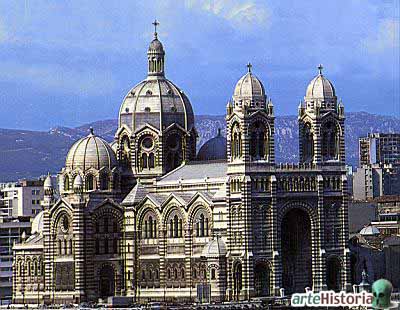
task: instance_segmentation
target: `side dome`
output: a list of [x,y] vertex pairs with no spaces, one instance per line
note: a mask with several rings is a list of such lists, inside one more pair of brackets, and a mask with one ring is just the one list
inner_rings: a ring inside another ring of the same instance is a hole
[[318,68],[319,69],[319,73],[309,84],[306,91],[306,97],[311,98],[334,98],[336,97],[335,92],[335,90],[333,85],[327,78],[326,79],[322,73],[322,68],[321,64]]
[[226,159],[227,157],[227,141],[225,137],[221,135],[221,129],[218,129],[218,133],[216,137],[212,138],[205,143],[203,145],[200,149],[197,156],[197,159],[200,160],[204,161],[209,160],[213,160]]
[[248,64],[248,71],[245,75],[240,78],[235,87],[233,97],[234,102],[238,103],[242,102],[247,105],[255,106],[260,107],[265,107],[266,101],[266,93],[263,85],[259,78],[254,75],[251,71],[251,64]]
[[31,229],[31,233],[32,235],[36,233],[42,233],[43,229],[43,223],[44,211],[40,211],[33,220],[32,223]]
[[218,236],[216,236],[216,237],[205,245],[202,251],[202,252],[201,256],[210,257],[217,257],[226,256],[227,252],[225,242]]
[[106,141],[101,138],[94,135],[92,127],[89,135],[79,140],[72,146],[67,155],[66,162],[66,167],[72,170],[78,168],[82,169],[84,172],[88,169],[93,168],[99,170],[104,167],[106,167],[111,170],[117,166],[117,160],[114,152],[110,146]]
[[376,236],[380,234],[380,232],[378,228],[372,225],[369,225],[361,229],[360,234],[360,235],[365,236]]

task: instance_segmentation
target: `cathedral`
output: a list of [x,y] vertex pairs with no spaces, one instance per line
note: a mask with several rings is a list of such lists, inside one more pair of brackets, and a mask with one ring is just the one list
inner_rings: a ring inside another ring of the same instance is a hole
[[67,155],[64,168],[58,173],[58,189],[54,188],[50,176],[44,181],[45,193],[41,211],[32,223],[32,234],[14,246],[13,275],[13,303],[58,304],[105,300],[111,296],[129,297],[134,301],[196,302],[206,296],[207,300],[217,302],[286,295],[311,289],[317,291],[329,289],[337,291],[350,289],[350,254],[347,246],[348,234],[347,216],[348,210],[344,136],[344,107],[337,99],[334,86],[322,73],[322,66],[309,84],[298,108],[300,163],[275,163],[274,106],[262,83],[253,72],[250,64],[233,89],[233,95],[226,105],[226,140],[220,133],[208,142],[196,153],[197,134],[192,106],[187,95],[166,77],[164,48],[156,31],[147,51],[148,72],[146,78],[131,89],[122,100],[114,143],[110,144],[96,135],[94,130],[73,145]]

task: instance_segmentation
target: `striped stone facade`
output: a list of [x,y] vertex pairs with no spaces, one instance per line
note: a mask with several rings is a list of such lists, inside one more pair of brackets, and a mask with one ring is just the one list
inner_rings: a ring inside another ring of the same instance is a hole
[[[210,301],[248,300],[254,297],[273,296],[302,292],[308,287],[315,291],[326,289],[350,290],[347,214],[348,202],[344,150],[344,107],[337,103],[334,87],[321,73],[311,82],[304,100],[299,107],[300,164],[275,164],[274,108],[260,80],[250,70],[237,82],[232,99],[227,106],[226,124],[227,140],[227,158],[220,161],[193,161],[196,130],[186,96],[160,89],[171,82],[164,82],[164,51],[156,35],[148,53],[158,55],[163,62],[149,67],[151,80],[141,85],[139,93],[133,90],[125,99],[120,114],[120,127],[117,132],[115,155],[105,146],[102,154],[97,147],[104,142],[92,134],[78,143],[86,146],[80,158],[73,157],[60,175],[64,181],[60,199],[55,202],[51,185],[47,185],[42,224],[35,234],[14,248],[14,302],[56,304],[103,300],[111,296],[126,296],[135,301]],[[161,122],[171,122],[173,116],[160,115],[155,125],[153,112],[163,99],[179,100],[184,110],[166,127]],[[131,114],[132,100],[150,109]],[[147,84],[158,84],[159,93],[144,91]],[[97,149],[87,150],[90,141],[94,141]],[[176,146],[168,137],[172,134],[177,135]],[[108,179],[101,179],[105,170]],[[87,161],[86,154],[90,154],[91,161]]]

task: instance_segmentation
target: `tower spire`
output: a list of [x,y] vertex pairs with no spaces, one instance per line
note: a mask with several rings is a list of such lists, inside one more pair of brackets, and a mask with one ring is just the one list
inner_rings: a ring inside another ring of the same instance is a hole
[[158,36],[157,31],[157,27],[159,24],[159,23],[156,18],[153,23],[152,23],[154,27],[154,38],[157,39],[157,34]]

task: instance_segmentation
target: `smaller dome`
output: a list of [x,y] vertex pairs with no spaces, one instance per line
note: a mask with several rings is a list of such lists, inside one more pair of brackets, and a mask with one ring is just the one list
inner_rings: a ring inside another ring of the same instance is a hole
[[309,84],[306,91],[306,97],[313,98],[334,98],[335,96],[335,90],[333,84],[326,78],[322,75],[322,68],[321,64],[318,68],[319,69],[319,73]]
[[216,137],[212,138],[205,143],[203,145],[200,149],[198,153],[197,158],[199,160],[205,161],[206,160],[213,160],[226,159],[227,157],[227,141],[225,137],[221,135],[221,129],[218,129],[218,133]]
[[380,234],[380,232],[378,228],[372,225],[369,225],[360,230],[360,235],[365,236],[375,236]]
[[33,219],[31,229],[31,233],[32,235],[36,233],[41,233],[43,229],[43,223],[44,211],[41,211],[41,212],[37,214],[35,218]]
[[117,160],[114,152],[108,143],[104,140],[94,135],[92,127],[90,134],[86,137],[79,140],[73,145],[68,153],[66,160],[66,167],[72,169],[79,168],[86,172],[87,169],[94,168],[99,170],[105,166],[111,170],[117,166]]
[[218,236],[216,236],[216,237],[205,245],[202,252],[202,256],[209,257],[216,257],[225,256],[227,253],[225,242]]
[[119,142],[115,141],[111,143],[110,142],[110,147],[111,147],[115,154],[117,154],[117,151],[118,143]]
[[44,182],[44,189],[49,189],[53,188],[52,179],[50,174],[49,173]]
[[265,96],[266,96],[264,87],[262,83],[251,71],[251,64],[248,64],[248,72],[241,78],[240,78],[235,87],[234,94],[234,99],[238,100],[243,99],[256,99],[261,100],[265,103]]
[[73,187],[74,188],[81,188],[83,185],[83,181],[81,176],[80,175],[79,173],[75,178],[74,180]]
[[156,37],[155,39],[151,41],[148,51],[151,52],[155,52],[164,54],[164,49],[162,44]]

